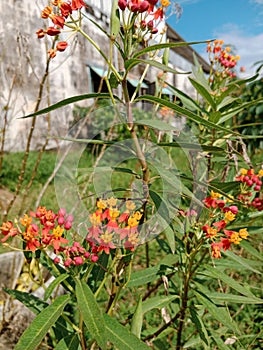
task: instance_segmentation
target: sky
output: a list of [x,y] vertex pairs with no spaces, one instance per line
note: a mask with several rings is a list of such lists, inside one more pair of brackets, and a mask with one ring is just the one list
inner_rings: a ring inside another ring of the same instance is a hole
[[[177,19],[175,15],[168,18],[168,22],[181,37],[186,41],[201,41],[209,39],[222,39],[228,45],[235,48],[235,54],[240,56],[240,60],[238,63],[237,69],[243,66],[247,69],[245,73],[239,73],[240,77],[252,76],[256,69],[253,65],[259,61],[263,61],[263,0],[177,0],[176,2],[181,6],[182,10],[181,18]],[[205,44],[193,45],[194,49],[207,60],[206,48]]]

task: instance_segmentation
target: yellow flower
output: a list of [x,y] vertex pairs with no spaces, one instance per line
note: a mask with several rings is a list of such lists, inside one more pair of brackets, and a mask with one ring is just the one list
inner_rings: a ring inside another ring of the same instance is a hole
[[234,215],[231,211],[227,211],[224,216],[225,216],[225,220],[227,221],[231,221],[235,220],[236,217],[235,214]]
[[62,228],[58,225],[57,227],[52,230],[54,231],[52,231],[55,238],[57,238],[61,237],[64,231],[64,228]]
[[242,228],[244,229],[240,229],[239,232],[239,236],[243,239],[247,239],[247,238],[249,234],[247,231],[247,228]]
[[135,209],[136,207],[135,203],[130,200],[129,200],[127,201],[126,202],[126,206],[127,210],[131,211]]
[[129,217],[128,221],[128,225],[129,227],[133,227],[138,226],[139,222],[135,219],[137,218],[131,217]]
[[258,173],[258,176],[261,177],[263,176],[263,169],[260,169]]
[[109,212],[109,214],[112,220],[114,220],[119,216],[120,212],[119,210],[115,209],[110,209]]
[[161,0],[161,5],[164,7],[166,7],[170,5],[170,2],[167,0]]
[[213,191],[212,189],[211,191],[211,197],[212,199],[216,199],[221,197],[221,194]]
[[107,204],[105,200],[101,199],[100,198],[97,202],[97,207],[101,210],[105,209],[107,206]]
[[100,237],[104,242],[105,243],[110,243],[112,240],[113,234],[109,234],[107,230],[105,233],[106,234],[101,235]]
[[143,214],[137,211],[134,213],[134,218],[139,221],[141,219],[142,215]]
[[101,218],[98,214],[97,216],[96,213],[92,213],[94,214],[90,215],[90,221],[93,226],[98,226],[101,222]]
[[113,197],[112,197],[108,199],[107,198],[107,202],[108,206],[113,207],[117,205],[117,199]]
[[31,224],[32,220],[32,217],[29,217],[26,213],[23,218],[20,218],[20,222],[23,226],[27,227]]
[[237,232],[233,232],[230,237],[229,241],[235,244],[239,244],[242,240],[243,239],[239,237],[239,233]]
[[241,168],[240,171],[241,175],[246,175],[248,171],[247,169]]

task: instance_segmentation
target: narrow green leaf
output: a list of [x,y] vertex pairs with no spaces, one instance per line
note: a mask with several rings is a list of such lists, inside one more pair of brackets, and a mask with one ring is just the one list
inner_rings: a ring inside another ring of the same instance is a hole
[[197,291],[195,294],[200,301],[203,306],[207,309],[214,319],[221,323],[231,330],[236,333],[241,334],[240,330],[236,324],[232,319],[227,310],[223,307],[218,307],[208,299],[199,293]]
[[185,93],[179,89],[172,85],[168,82],[164,82],[175,92],[175,96],[177,96],[186,108],[190,109],[192,111],[196,110],[206,113],[206,111],[202,108],[200,104],[199,104],[193,99]]
[[76,278],[76,294],[79,310],[83,317],[84,322],[87,328],[98,344],[102,349],[106,349],[106,338],[105,323],[100,309],[92,292],[86,283]]
[[208,90],[201,84],[197,81],[189,77],[189,79],[191,83],[200,95],[207,101],[214,111],[216,110],[216,104],[213,97],[212,96]]
[[214,332],[213,331],[212,337],[217,345],[219,350],[229,350],[229,347],[226,345],[225,345],[223,340]]
[[230,287],[242,294],[248,297],[250,297],[255,298],[255,297],[252,292],[251,292],[243,286],[236,281],[236,280],[231,277],[230,277],[227,275],[222,271],[210,266],[206,266],[206,271],[199,273],[201,274],[218,279],[225,283]]
[[159,215],[169,224],[171,221],[171,219],[169,215],[169,211],[164,201],[160,195],[156,192],[152,190],[149,190],[149,194],[154,203],[154,204]]
[[165,267],[161,268],[158,264],[158,266],[151,267],[144,269],[145,270],[135,272],[131,274],[131,277],[127,285],[127,287],[132,288],[147,284],[160,278],[162,273],[164,273],[166,269]]
[[156,120],[156,119],[151,120],[145,119],[146,120],[142,120],[136,121],[136,124],[141,125],[148,126],[155,129],[163,131],[178,131],[178,128],[175,127],[170,124],[167,123],[160,120]]
[[215,111],[209,114],[209,121],[213,122],[213,123],[217,124],[221,117],[221,112],[217,111]]
[[237,255],[232,252],[228,251],[224,252],[224,254],[230,258],[247,269],[253,272],[261,275],[263,273],[253,267],[249,262],[248,259],[243,258]]
[[54,350],[80,350],[80,341],[78,335],[79,334],[71,334],[66,337],[60,340],[58,344],[56,346]]
[[28,308],[35,314],[37,314],[39,313],[46,308],[49,304],[43,301],[37,297],[32,294],[29,293],[16,290],[12,290],[5,288],[3,288],[4,291],[13,297],[18,300],[22,303]]
[[173,301],[176,299],[180,298],[179,296],[175,295],[170,295],[168,296],[158,296],[146,299],[142,304],[142,312],[145,313],[153,309],[160,309],[167,306],[168,305]]
[[191,120],[197,123],[207,127],[207,128],[212,129],[223,131],[228,134],[231,133],[231,134],[241,136],[235,132],[234,133],[232,129],[228,129],[219,125],[215,124],[210,121],[205,119],[194,113],[190,111],[185,108],[181,107],[177,104],[157,97],[149,95],[145,94],[147,95],[143,95],[136,98],[135,102],[143,100],[159,104],[167,107],[175,111],[179,114],[187,117]]
[[123,326],[116,320],[107,315],[104,315],[105,325],[106,323],[106,328],[108,336],[108,340],[112,342],[116,349],[123,350],[149,350],[149,348],[146,344],[141,341],[133,334],[132,334]]
[[164,233],[166,237],[168,243],[172,253],[174,254],[175,250],[175,233],[171,227],[169,226],[168,225],[164,231]]
[[54,290],[62,281],[66,280],[69,276],[68,274],[61,274],[61,275],[52,281],[45,291],[44,296],[44,301],[48,300],[48,299],[51,295]]
[[160,146],[169,147],[173,147],[185,149],[202,151],[207,152],[213,152],[213,153],[217,152],[222,153],[226,151],[222,148],[215,146],[199,145],[201,144],[182,142],[177,142],[173,141],[175,142],[161,142],[157,144]]
[[155,44],[141,50],[137,52],[133,55],[133,58],[136,58],[150,52],[167,48],[181,47],[186,46],[198,44],[205,43],[207,43],[207,41],[200,41],[196,42],[183,42],[171,43],[167,43]]
[[142,296],[140,296],[134,313],[132,318],[131,325],[131,333],[135,335],[136,337],[140,339],[141,335],[142,326],[143,322],[142,301]]
[[255,297],[254,298],[250,297],[243,296],[231,294],[217,293],[207,293],[207,296],[211,299],[216,302],[225,302],[232,303],[251,304],[263,304],[263,300]]
[[210,341],[205,327],[202,320],[199,316],[197,312],[194,307],[190,307],[190,311],[191,317],[192,322],[194,323],[202,341],[208,346],[210,345]]
[[55,301],[41,312],[36,317],[22,335],[14,349],[17,350],[29,350],[36,349],[49,330],[55,323],[59,317],[62,313],[65,306],[70,300],[70,295],[63,295],[58,297]]
[[133,59],[133,58],[125,62],[125,67],[127,71],[131,70],[133,67],[139,64],[141,64],[153,66],[161,70],[175,74],[188,74],[191,72],[179,72],[176,70],[170,67],[159,62],[154,60],[140,59]]
[[253,256],[261,261],[263,261],[263,257],[262,253],[257,250],[251,246],[250,242],[246,241],[247,240],[242,240],[242,242],[240,244],[245,250]]
[[[110,99],[111,97],[109,93],[93,93],[89,94],[86,94],[74,96],[60,101],[48,107],[20,118],[19,119],[27,118],[45,114],[54,110],[73,103],[84,100],[89,99],[95,98],[104,99]],[[115,98],[119,100],[120,103],[121,99],[120,101],[115,95]]]

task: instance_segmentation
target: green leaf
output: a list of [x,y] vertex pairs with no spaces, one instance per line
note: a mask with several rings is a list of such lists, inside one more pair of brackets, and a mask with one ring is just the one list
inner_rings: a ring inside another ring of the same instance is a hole
[[228,129],[219,125],[215,124],[210,121],[205,119],[194,113],[190,111],[185,108],[181,107],[177,104],[157,97],[150,95],[145,94],[147,95],[138,96],[135,100],[135,102],[143,100],[151,102],[165,106],[175,111],[179,114],[186,117],[191,120],[197,123],[207,127],[207,128],[212,129],[223,131],[228,134],[231,133],[231,134],[241,136],[230,129]]
[[142,326],[143,322],[142,301],[142,296],[140,296],[134,313],[132,318],[131,325],[131,333],[135,335],[136,337],[140,339],[141,335]]
[[55,323],[59,317],[62,313],[65,306],[70,300],[70,295],[62,295],[57,298],[52,304],[45,308],[42,312],[37,315],[30,325],[25,331],[20,338],[17,344],[14,349],[17,350],[29,350],[36,349],[49,330]]
[[196,143],[179,142],[175,142],[175,141],[173,142],[162,142],[158,143],[159,146],[166,147],[173,147],[192,150],[197,150],[201,152],[203,151],[205,152],[209,152],[213,153],[217,152],[222,153],[226,151],[222,148],[216,146],[212,146],[202,145]]
[[212,96],[208,90],[201,84],[197,81],[189,77],[189,79],[191,83],[200,95],[207,101],[214,111],[216,110],[216,104],[213,97]]
[[221,112],[217,111],[213,111],[215,112],[211,112],[209,115],[209,121],[213,122],[213,123],[217,124],[221,117]]
[[207,333],[206,329],[201,318],[199,316],[197,312],[193,306],[191,307],[190,308],[191,319],[193,323],[194,323],[202,341],[208,346],[210,345],[209,337]]
[[44,301],[48,300],[48,299],[51,295],[54,290],[58,285],[69,277],[69,275],[67,274],[61,274],[61,275],[52,281],[45,291],[44,296]]
[[[50,112],[54,110],[65,106],[76,102],[88,99],[96,98],[103,99],[110,99],[111,97],[109,93],[92,93],[90,94],[86,94],[74,96],[60,101],[48,107],[20,118],[19,119],[27,118],[45,114]],[[114,98],[118,99],[119,102],[122,102],[119,98],[115,96]]]
[[174,254],[175,250],[175,233],[173,229],[169,226],[168,225],[164,231],[164,233],[166,237],[168,243],[172,253]]
[[132,273],[129,282],[127,283],[127,287],[132,288],[147,284],[160,278],[162,274],[164,274],[166,270],[166,267],[161,267],[158,265],[156,266],[147,268],[143,270]]
[[175,127],[170,124],[167,123],[160,120],[152,120],[144,119],[146,120],[142,120],[136,121],[136,124],[141,125],[148,126],[154,129],[156,129],[162,131],[178,131],[178,128]]
[[240,284],[234,279],[225,274],[223,271],[219,270],[216,268],[210,266],[206,266],[206,270],[205,271],[200,273],[200,274],[218,279],[227,284],[228,286],[242,294],[248,297],[250,297],[255,298],[255,297],[252,292],[251,292]]
[[174,74],[188,74],[191,72],[179,72],[176,70],[170,67],[159,62],[154,60],[140,59],[130,59],[125,62],[125,66],[126,70],[127,71],[131,70],[133,67],[139,64],[141,64],[153,66],[163,71],[170,72]]
[[149,350],[149,348],[146,344],[141,341],[133,334],[132,334],[123,326],[116,320],[107,315],[104,315],[104,318],[106,326],[107,333],[109,337],[107,338],[114,344],[115,348],[115,349],[124,350]]
[[207,41],[190,42],[186,42],[182,41],[184,42],[170,43],[164,43],[152,45],[139,51],[135,53],[134,52],[133,58],[136,58],[150,52],[163,49],[168,48],[180,47],[187,46],[204,43],[207,43]]
[[200,111],[204,113],[208,113],[200,106],[202,105],[199,104],[193,99],[185,93],[169,83],[170,82],[164,82],[175,92],[175,96],[177,96],[183,104],[184,106],[185,107],[192,111],[196,110]]
[[232,252],[228,251],[224,252],[224,254],[230,258],[247,269],[253,272],[261,275],[263,273],[253,267],[249,262],[248,259],[243,258],[237,255]]
[[76,284],[76,294],[79,310],[83,317],[84,322],[87,328],[98,344],[102,349],[106,349],[106,336],[105,323],[100,309],[92,292],[88,286],[85,282],[81,281],[77,278],[75,278]]
[[251,304],[263,304],[263,300],[255,297],[249,297],[231,294],[219,293],[207,293],[206,296],[216,302],[225,302],[232,303]]
[[229,350],[229,347],[226,345],[225,345],[223,340],[214,332],[213,331],[212,337],[217,345],[219,350]]
[[66,337],[60,340],[58,344],[56,346],[54,350],[80,350],[80,341],[78,335],[79,334],[71,334]]
[[240,244],[243,248],[253,256],[261,261],[263,261],[263,257],[262,253],[257,250],[251,246],[251,244],[247,241],[246,240],[242,240],[242,242]]
[[169,211],[164,201],[158,193],[152,190],[149,190],[149,194],[154,203],[154,204],[159,215],[169,224],[171,221],[171,219],[169,215]]
[[49,304],[43,301],[37,297],[32,294],[29,293],[16,290],[11,290],[7,288],[3,288],[4,291],[13,297],[18,300],[22,303],[29,309],[34,313],[37,314],[39,313],[46,308]]
[[160,309],[167,306],[168,305],[173,301],[176,299],[180,298],[179,296],[175,295],[170,295],[168,296],[158,296],[146,299],[142,304],[142,312],[145,313],[153,309]]
[[199,293],[197,291],[195,294],[203,306],[207,309],[214,319],[226,326],[226,327],[239,334],[241,334],[241,333],[238,327],[229,314],[229,312],[223,307],[218,307],[208,299]]

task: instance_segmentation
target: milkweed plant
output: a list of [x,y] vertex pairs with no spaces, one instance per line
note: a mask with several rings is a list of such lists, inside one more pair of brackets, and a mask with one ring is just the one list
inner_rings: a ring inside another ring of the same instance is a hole
[[[9,248],[24,251],[25,263],[39,269],[37,276],[31,275],[35,284],[44,291],[42,299],[22,290],[4,289],[9,294],[22,302],[35,313],[35,317],[15,346],[16,350],[36,349],[43,341],[48,349],[118,349],[122,350],[167,349],[260,349],[260,334],[248,325],[246,317],[239,317],[250,306],[255,315],[262,301],[257,283],[260,279],[260,241],[263,207],[262,184],[263,171],[262,164],[253,164],[245,149],[250,136],[241,136],[232,118],[250,106],[258,104],[260,100],[244,102],[239,98],[240,87],[258,78],[237,79],[238,56],[221,40],[205,40],[211,73],[205,74],[196,57],[192,71],[188,78],[195,93],[196,99],[169,83],[169,75],[181,74],[168,64],[171,49],[200,43],[170,42],[166,39],[165,19],[170,12],[180,15],[180,6],[165,0],[113,0],[108,32],[86,14],[87,4],[82,0],[53,0],[42,9],[41,16],[46,25],[36,31],[39,40],[45,37],[51,42],[47,53],[51,62],[67,52],[75,35],[81,35],[97,50],[107,68],[103,80],[109,92],[88,94],[66,100],[24,117],[38,118],[50,111],[80,100],[94,101],[93,110],[99,120],[105,118],[108,107],[114,116],[106,133],[97,133],[93,138],[85,139],[78,137],[63,140],[74,144],[97,145],[104,162],[97,161],[85,177],[78,169],[74,174],[81,205],[81,215],[73,210],[79,205],[65,192],[59,211],[43,206],[1,223],[1,244]],[[84,28],[83,22],[97,26],[109,44],[109,50],[104,52]],[[155,72],[156,84],[155,94],[141,94],[141,89],[151,69]],[[128,87],[129,76],[140,67],[140,78],[131,94]],[[137,106],[147,106],[139,118],[135,112]],[[48,270],[52,282],[47,285],[43,273]],[[100,108],[99,99],[107,100],[107,107]],[[164,88],[172,92],[167,99]],[[92,182],[97,177],[97,188]],[[251,276],[250,283],[243,278]],[[117,50],[118,64],[114,59]]]

